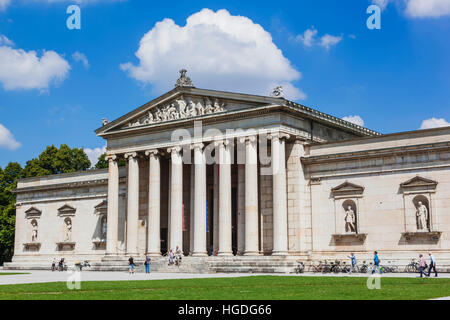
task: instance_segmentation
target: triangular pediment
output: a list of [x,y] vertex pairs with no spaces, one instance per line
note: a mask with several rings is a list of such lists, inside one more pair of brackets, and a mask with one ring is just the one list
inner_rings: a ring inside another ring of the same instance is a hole
[[361,195],[364,191],[365,188],[363,187],[347,181],[332,189],[331,191],[333,195],[333,196],[348,195]]
[[157,98],[112,122],[104,121],[103,126],[95,131],[99,135],[103,135],[124,130],[157,126],[190,120],[195,120],[210,117],[215,117],[242,110],[251,110],[259,106],[270,106],[283,104],[286,100],[277,98],[252,95],[184,87],[177,87],[171,91]]
[[434,190],[439,182],[418,176],[415,177],[401,184],[402,189],[406,190],[411,189],[421,189]]
[[69,205],[65,204],[65,205],[59,208],[58,210],[58,214],[61,216],[75,215],[76,209],[73,207]]
[[42,211],[34,207],[32,207],[25,211],[25,213],[27,218],[41,217]]

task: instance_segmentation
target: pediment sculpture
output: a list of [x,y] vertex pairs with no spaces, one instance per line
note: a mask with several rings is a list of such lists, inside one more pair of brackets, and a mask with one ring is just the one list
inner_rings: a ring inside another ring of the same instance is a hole
[[165,122],[196,117],[206,115],[224,112],[226,104],[221,102],[217,99],[212,100],[206,97],[204,98],[195,99],[188,97],[186,98],[182,97],[170,103],[163,107],[150,110],[145,116],[137,119],[134,119],[128,123],[128,127],[135,127],[152,124]]

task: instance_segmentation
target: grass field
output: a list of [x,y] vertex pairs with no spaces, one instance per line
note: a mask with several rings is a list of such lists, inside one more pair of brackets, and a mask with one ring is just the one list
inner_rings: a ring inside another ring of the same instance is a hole
[[345,277],[289,277],[267,276],[253,276],[255,277],[201,279],[138,281],[110,282],[85,282],[81,284],[81,290],[68,290],[65,283],[28,284],[22,285],[8,285],[0,286],[0,299],[5,300],[19,299],[36,300],[102,300],[106,299],[121,300],[266,300],[306,300],[311,299],[318,300],[355,299],[359,300],[382,299],[399,299],[403,300],[418,299],[426,299],[450,296],[450,279],[390,278],[381,278],[381,290],[368,290],[366,284],[367,278]]
[[11,275],[17,275],[26,274],[30,274],[28,273],[12,273],[4,272],[6,273],[0,272],[0,276]]

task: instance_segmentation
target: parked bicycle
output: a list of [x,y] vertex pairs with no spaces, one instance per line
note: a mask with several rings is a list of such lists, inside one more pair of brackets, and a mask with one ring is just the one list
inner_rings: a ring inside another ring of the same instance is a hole
[[419,272],[420,268],[419,267],[419,261],[418,263],[415,259],[411,259],[411,261],[405,268],[405,272],[408,273],[414,273]]
[[297,267],[296,269],[296,273],[299,274],[304,272],[305,268],[305,264],[303,262],[299,262]]

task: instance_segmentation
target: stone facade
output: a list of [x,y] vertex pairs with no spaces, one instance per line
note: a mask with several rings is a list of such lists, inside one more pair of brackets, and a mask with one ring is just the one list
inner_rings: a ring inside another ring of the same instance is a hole
[[[85,259],[98,262],[124,259],[128,254],[140,257],[149,254],[158,257],[179,245],[184,254],[203,259],[211,254],[230,260],[233,255],[274,266],[267,256],[308,260],[345,259],[350,252],[355,252],[361,259],[369,259],[374,250],[380,251],[382,259],[406,263],[420,252],[433,251],[439,261],[450,265],[450,178],[450,128],[383,135],[289,101],[281,97],[265,97],[198,89],[191,85],[181,85],[164,95],[112,122],[104,121],[97,134],[107,140],[110,169],[20,180],[17,187],[17,210],[15,251],[13,262],[6,267],[47,265],[52,258]],[[126,159],[127,167],[118,167],[120,159]],[[220,161],[211,164],[210,158]]]

